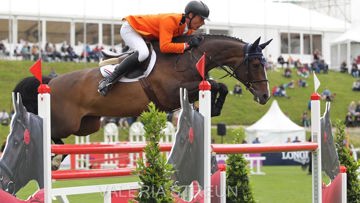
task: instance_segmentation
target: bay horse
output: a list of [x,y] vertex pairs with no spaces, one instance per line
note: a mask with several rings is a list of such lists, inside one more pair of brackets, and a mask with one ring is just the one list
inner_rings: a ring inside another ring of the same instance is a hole
[[15,113],[12,118],[10,128],[10,132],[7,138],[6,146],[0,160],[0,185],[1,189],[13,195],[14,195],[31,180],[36,180],[40,188],[44,188],[43,165],[43,144],[42,119],[38,116],[32,113],[29,113],[23,105],[22,100],[20,95],[17,95],[17,100],[13,94],[13,104],[15,111]]
[[[189,102],[195,102],[198,97],[198,86],[202,78],[198,72],[195,65],[204,52],[206,53],[205,75],[213,68],[220,67],[245,85],[249,91],[253,94],[256,101],[261,104],[266,104],[270,96],[268,81],[265,68],[266,61],[262,51],[272,40],[259,45],[260,37],[253,43],[247,43],[237,38],[220,35],[207,35],[203,34],[201,42],[198,47],[187,51],[183,54],[164,54],[160,52],[158,42],[151,42],[158,57],[154,68],[148,77],[136,82],[119,83],[114,86],[105,97],[100,95],[97,91],[98,83],[103,77],[98,68],[85,69],[64,74],[50,80],[49,85],[51,89],[51,107],[52,139],[58,139],[65,138],[72,134],[79,136],[85,136],[100,130],[100,116],[123,117],[139,116],[146,109],[149,102],[153,101],[159,110],[170,111],[180,108],[179,93],[179,87],[187,88],[189,95]],[[20,92],[25,101],[36,101],[36,92],[39,82],[34,78],[29,78],[22,81],[15,87],[14,92]],[[175,42],[187,42],[192,36],[184,36],[174,39]],[[38,108],[24,103],[28,111]]]

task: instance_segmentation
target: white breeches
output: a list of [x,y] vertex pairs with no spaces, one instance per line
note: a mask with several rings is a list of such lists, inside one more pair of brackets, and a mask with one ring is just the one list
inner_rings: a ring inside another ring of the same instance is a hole
[[141,35],[134,30],[129,24],[127,21],[125,21],[122,26],[120,30],[120,34],[126,45],[129,46],[130,49],[137,50],[139,53],[138,59],[140,63],[141,62],[144,61],[149,55],[149,51],[144,39],[143,39]]

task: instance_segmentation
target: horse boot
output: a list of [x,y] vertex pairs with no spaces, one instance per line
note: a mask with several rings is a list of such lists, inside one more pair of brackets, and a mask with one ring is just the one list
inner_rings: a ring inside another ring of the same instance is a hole
[[106,95],[111,88],[113,84],[119,80],[125,73],[129,71],[132,67],[137,65],[138,63],[139,65],[138,56],[139,55],[138,51],[136,51],[124,59],[121,63],[116,66],[112,74],[103,79],[99,82],[98,91],[102,96],[106,96]]

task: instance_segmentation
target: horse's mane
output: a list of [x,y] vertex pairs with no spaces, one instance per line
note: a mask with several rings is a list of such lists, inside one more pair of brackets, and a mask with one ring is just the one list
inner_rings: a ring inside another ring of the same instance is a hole
[[242,39],[235,37],[226,35],[214,34],[208,34],[202,33],[200,34],[186,35],[177,37],[172,40],[175,42],[184,42],[190,39],[195,36],[201,36],[205,39],[222,39],[238,41],[238,42],[245,43]]
[[[34,77],[29,77],[22,79],[16,86],[13,90],[13,92],[17,93],[18,92],[21,94],[24,106],[26,107],[27,111],[36,114],[38,113],[37,100],[37,90],[40,84],[40,82]],[[43,80],[42,78],[44,84],[48,84],[48,82],[52,79],[49,77],[43,76]]]

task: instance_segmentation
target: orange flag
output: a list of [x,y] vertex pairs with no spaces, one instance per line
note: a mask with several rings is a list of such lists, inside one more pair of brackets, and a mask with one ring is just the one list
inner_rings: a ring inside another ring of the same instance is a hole
[[36,78],[39,80],[40,84],[42,84],[42,76],[41,63],[41,59],[38,59],[32,66],[30,69],[30,71],[34,76]]
[[196,64],[197,69],[199,73],[203,79],[204,81],[205,77],[205,53],[204,53],[201,58],[200,58]]

